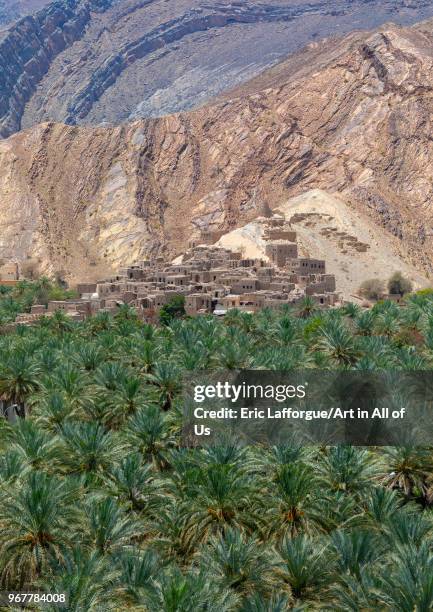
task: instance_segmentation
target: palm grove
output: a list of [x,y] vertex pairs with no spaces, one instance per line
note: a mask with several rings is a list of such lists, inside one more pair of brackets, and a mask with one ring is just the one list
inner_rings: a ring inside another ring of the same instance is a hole
[[[192,371],[217,368],[290,370],[295,368],[429,370],[433,362],[433,298],[427,293],[408,296],[404,309],[385,301],[366,311],[353,306],[319,312],[308,298],[295,308],[277,311],[264,310],[253,316],[233,310],[222,321],[207,317],[173,319],[158,327],[141,323],[128,307],[121,307],[114,317],[103,312],[82,323],[71,323],[62,312],[41,321],[40,325],[0,336],[0,391],[4,409],[14,403],[22,418],[0,420],[0,587],[11,590],[29,589],[68,594],[68,610],[140,610],[176,612],[211,611],[357,610],[428,611],[433,607],[433,456],[431,448],[404,448],[364,449],[347,446],[302,448],[293,441],[277,448],[241,447],[234,443],[207,449],[183,449],[180,444],[182,382]],[[35,287],[21,289],[21,300]],[[16,296],[6,295],[9,310]]]

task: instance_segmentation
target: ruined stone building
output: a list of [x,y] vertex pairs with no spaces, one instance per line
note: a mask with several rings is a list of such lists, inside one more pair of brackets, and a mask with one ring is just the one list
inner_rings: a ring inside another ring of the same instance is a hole
[[118,303],[127,303],[136,308],[143,318],[150,320],[158,315],[159,310],[177,294],[184,295],[186,312],[190,315],[209,313],[223,316],[231,307],[252,312],[264,307],[277,308],[284,304],[295,304],[308,294],[321,306],[333,306],[338,300],[334,275],[326,274],[325,261],[299,257],[296,233],[282,217],[276,216],[269,218],[261,218],[265,243],[265,258],[243,258],[241,251],[234,251],[208,243],[208,232],[203,242],[196,239],[181,259],[181,263],[167,263],[161,258],[150,261],[142,261],[120,270],[118,276],[100,281],[93,288],[104,309],[112,310]]
[[17,283],[19,279],[19,265],[15,262],[9,262],[0,264],[0,282],[4,285],[13,285]]
[[156,321],[160,310],[176,295],[185,295],[185,308],[188,315],[206,314],[223,315],[229,310],[235,308],[250,312],[263,308],[278,308],[285,304],[295,304],[306,296],[310,296],[321,306],[332,306],[338,302],[334,275],[326,274],[325,261],[298,256],[297,234],[284,219],[278,216],[260,218],[263,228],[263,238],[265,242],[265,255],[261,258],[245,258],[240,251],[234,251],[212,244],[207,244],[210,234],[206,234],[204,244],[197,239],[180,259],[180,263],[167,262],[161,257],[148,261],[142,261],[120,269],[117,275],[92,283],[79,284],[77,288],[80,298],[73,300],[49,302],[48,306],[34,305],[29,313],[18,315],[16,323],[31,324],[43,316],[51,316],[56,310],[62,310],[74,320],[82,320],[99,311],[115,312],[120,305],[127,304],[135,308],[140,317],[149,321]]

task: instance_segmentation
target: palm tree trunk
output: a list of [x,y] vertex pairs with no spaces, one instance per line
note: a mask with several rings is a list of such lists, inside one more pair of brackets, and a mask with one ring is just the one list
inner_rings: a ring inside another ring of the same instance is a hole
[[26,418],[26,407],[24,402],[17,402],[15,405],[16,414],[21,418],[24,419]]
[[0,409],[1,415],[5,418],[11,423],[15,423],[17,419],[17,413],[16,406],[17,405],[13,404],[8,405],[6,401],[0,401]]

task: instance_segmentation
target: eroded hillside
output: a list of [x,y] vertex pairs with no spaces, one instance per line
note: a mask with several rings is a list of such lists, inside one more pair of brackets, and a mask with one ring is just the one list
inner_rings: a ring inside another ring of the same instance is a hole
[[331,42],[320,44],[284,62],[216,104],[193,111],[111,128],[70,127],[46,123],[0,143],[0,206],[3,225],[0,255],[38,256],[44,265],[68,270],[73,275],[85,269],[90,275],[151,252],[179,253],[192,235],[200,233],[201,227],[229,231],[259,214],[265,201],[272,209],[294,196],[314,188],[340,193],[352,208],[370,219],[400,241],[402,256],[425,272],[432,272],[432,190],[433,150],[431,141],[433,40],[429,23],[421,27],[404,29],[392,26],[370,34],[351,34],[337,45]]
[[50,0],[0,0],[0,30],[8,24],[24,16],[31,14],[36,11],[39,10],[50,2]]
[[[241,0],[56,0],[37,13],[18,22],[0,41],[0,135],[6,136],[42,121],[56,121],[72,124],[114,124],[142,117],[157,116],[198,106],[229,87],[243,82],[310,41],[360,28],[372,28],[388,20],[406,24],[433,15],[433,6],[429,0],[306,0]],[[34,1],[21,4],[21,12],[36,5]]]
[[[395,272],[399,271],[412,280],[415,288],[420,289],[430,284],[426,277],[407,261],[407,254],[400,240],[357,211],[350,209],[338,194],[330,195],[320,189],[314,189],[283,203],[274,211],[286,219],[297,233],[297,240],[300,256],[325,259],[327,272],[335,275],[338,289],[343,298],[350,301],[363,301],[359,296],[359,288],[363,281],[373,278],[385,281]],[[222,236],[217,244],[235,251],[241,248],[245,257],[266,259],[266,243],[263,237],[264,225],[258,221],[253,221]]]

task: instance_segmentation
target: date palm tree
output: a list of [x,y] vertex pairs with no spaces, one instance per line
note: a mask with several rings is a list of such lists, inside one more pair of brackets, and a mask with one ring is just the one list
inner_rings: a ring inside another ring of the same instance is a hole
[[71,332],[74,326],[74,323],[70,317],[64,311],[60,310],[56,310],[48,320],[47,326],[52,332],[60,335],[66,332]]
[[419,547],[422,543],[432,539],[432,532],[433,526],[427,517],[413,509],[408,510],[408,505],[399,511],[391,515],[385,525],[385,537],[390,548],[394,549],[399,545],[412,545]]
[[147,550],[143,552],[136,549],[124,551],[116,560],[119,567],[119,574],[116,581],[115,592],[117,596],[122,600],[127,608],[140,608],[149,597],[154,597],[156,593],[155,578],[161,570],[161,561],[153,551]]
[[285,612],[291,609],[296,609],[290,606],[291,597],[287,594],[283,592],[276,592],[269,598],[264,597],[259,593],[255,593],[243,602],[240,608],[241,612]]
[[344,306],[343,307],[341,311],[344,315],[352,319],[355,319],[360,316],[361,310],[360,306],[354,303],[350,302]]
[[[41,385],[40,394],[42,398],[53,391],[58,391],[62,396],[70,407],[71,411],[86,412],[93,401],[94,397],[93,389],[90,380],[87,375],[72,365],[68,364],[62,364],[49,376],[45,377]],[[36,402],[39,396],[35,397]]]
[[158,362],[153,369],[153,373],[148,375],[147,380],[157,388],[160,405],[163,411],[167,411],[171,408],[174,398],[181,391],[180,370],[175,364],[168,362]]
[[22,307],[20,303],[16,300],[11,297],[6,295],[5,297],[2,297],[1,304],[1,319],[2,323],[11,322],[15,321],[16,316],[22,311]]
[[272,346],[265,348],[251,358],[251,362],[254,369],[265,369],[281,371],[286,371],[311,367],[313,360],[311,356],[307,354],[304,346],[295,344],[286,347],[278,346]]
[[396,492],[380,487],[375,487],[370,491],[368,496],[364,502],[365,513],[359,519],[367,524],[371,528],[382,531],[387,524],[399,513],[402,505],[402,500],[397,496]]
[[125,513],[113,498],[108,497],[104,499],[96,501],[92,500],[87,504],[86,511],[88,522],[88,532],[85,537],[90,547],[96,551],[102,556],[106,554],[115,554],[121,552],[129,545],[131,541],[139,536],[142,531],[139,523]]
[[26,416],[28,408],[27,402],[39,387],[40,381],[39,377],[40,373],[40,368],[30,355],[23,350],[14,350],[5,356],[4,360],[0,365],[0,394],[6,402],[16,405],[18,414],[23,418]]
[[376,316],[375,325],[375,330],[377,334],[383,335],[389,338],[398,333],[400,329],[400,322],[398,318],[393,310],[388,310]]
[[62,455],[62,462],[66,471],[71,474],[79,475],[83,475],[89,478],[100,476],[120,457],[122,450],[122,446],[114,435],[98,424],[94,423],[78,423],[65,423],[62,427],[60,433],[64,448]]
[[129,418],[124,431],[126,440],[132,449],[139,451],[145,460],[154,463],[158,468],[165,464],[165,454],[171,444],[168,422],[164,414],[160,410],[158,406],[151,405],[139,409],[136,413]]
[[396,359],[399,369],[402,369],[406,371],[422,371],[428,369],[428,362],[423,355],[418,354],[414,349],[414,347],[401,347],[396,353]]
[[352,336],[348,330],[338,321],[332,322],[322,327],[320,336],[317,343],[317,349],[322,352],[330,358],[334,364],[341,366],[352,366],[356,361],[359,354]]
[[265,503],[267,507],[263,516],[264,528],[269,535],[279,539],[287,534],[293,536],[305,530],[314,530],[318,528],[320,522],[318,509],[317,484],[313,471],[309,466],[300,462],[285,464],[278,468],[269,490],[269,496]]
[[113,496],[117,498],[121,503],[125,504],[135,511],[142,511],[145,509],[149,512],[153,508],[159,505],[163,496],[163,490],[162,483],[156,479],[151,465],[144,463],[141,454],[137,453],[132,453],[123,458],[119,464],[113,466],[107,474],[106,483]]
[[307,319],[313,315],[316,312],[317,308],[316,302],[310,296],[306,296],[298,303],[297,308],[298,316],[303,319]]
[[425,542],[418,548],[412,545],[407,545],[399,548],[392,558],[393,563],[387,572],[383,572],[381,579],[382,585],[381,602],[384,607],[403,612],[411,612],[415,610],[422,612],[427,612],[433,608],[433,556],[429,544]]
[[331,535],[332,548],[335,552],[336,566],[337,572],[342,575],[350,574],[360,579],[363,568],[367,568],[381,558],[385,552],[384,542],[375,534],[367,530],[358,529],[348,530],[336,530]]
[[42,472],[32,471],[20,483],[16,483],[11,494],[1,493],[0,516],[0,581],[4,588],[19,589],[25,584],[34,584],[46,571],[51,560],[62,560],[67,550],[73,543],[76,531],[83,522],[79,506],[80,495],[78,490],[66,481],[61,481]]
[[389,344],[385,337],[375,336],[368,336],[364,335],[357,338],[356,344],[359,351],[362,356],[354,368],[359,369],[359,363],[362,358],[366,362],[372,364],[371,370],[391,369],[395,366],[396,358],[392,348]]
[[[85,610],[89,612],[113,611],[119,608],[115,598],[116,592],[114,586],[119,574],[111,559],[102,557],[96,552],[90,553],[78,545],[70,551],[66,552],[61,562],[52,562],[51,571],[42,582],[42,589],[48,593],[65,594],[68,612],[81,612]],[[65,603],[60,602],[43,605],[53,612],[61,612],[65,610]]]
[[335,567],[328,546],[315,542],[308,536],[302,534],[293,538],[285,537],[278,550],[282,563],[282,578],[290,587],[292,595],[296,603],[323,603],[330,597],[330,587],[334,580]]
[[8,449],[8,452],[0,456],[0,488],[5,487],[9,487],[15,483],[19,479],[23,478],[30,470],[29,466],[22,454],[18,450]]
[[182,510],[190,547],[194,547],[198,543],[207,540],[210,535],[223,532],[229,527],[246,528],[254,524],[254,516],[252,512],[253,493],[248,475],[242,470],[230,464],[211,464],[193,472],[186,472],[184,477],[194,479],[186,487],[187,494],[182,504]]
[[153,549],[160,553],[161,557],[167,561],[176,563],[183,566],[190,563],[196,553],[195,542],[192,547],[188,530],[188,525],[185,521],[185,512],[178,500],[173,494],[165,497],[164,502],[160,506],[154,516],[149,522],[146,528],[146,532]]
[[144,392],[142,382],[139,377],[133,375],[126,378],[121,378],[115,391],[107,397],[107,409],[104,416],[104,420],[107,426],[114,429],[118,428],[126,421],[128,417],[136,413],[139,409],[144,407],[149,402]]
[[94,380],[96,388],[99,392],[109,395],[117,390],[122,382],[125,381],[130,373],[122,363],[116,362],[103,362],[94,374]]
[[176,566],[170,566],[161,573],[154,592],[145,593],[142,603],[145,610],[157,610],[163,612],[230,612],[234,609],[237,599],[230,591],[217,584],[205,570],[181,572]]
[[155,365],[160,358],[160,351],[158,346],[153,339],[145,339],[144,341],[140,341],[134,348],[132,356],[134,361],[142,374],[146,374],[151,373]]
[[426,498],[428,490],[428,477],[432,469],[432,462],[430,452],[428,449],[421,447],[408,446],[406,447],[389,447],[385,449],[384,457],[386,462],[387,470],[387,474],[383,476],[383,483],[390,488],[402,491],[407,498],[417,497]]
[[104,361],[105,353],[102,348],[93,343],[86,343],[74,347],[73,356],[73,360],[80,368],[86,372],[94,372],[100,363]]
[[128,304],[123,304],[118,307],[114,318],[117,323],[122,322],[128,321],[133,322],[137,322],[137,314],[134,308],[133,308]]
[[275,326],[275,339],[283,346],[289,346],[293,347],[294,343],[300,343],[300,327],[299,323],[295,318],[286,315],[279,319]]
[[59,451],[59,447],[58,440],[37,426],[34,421],[29,421],[19,420],[12,429],[13,434],[11,442],[10,449],[19,453],[26,463],[33,469],[46,469],[53,466],[56,462]]
[[57,391],[53,391],[34,399],[33,415],[38,425],[52,433],[56,433],[66,421],[76,418],[80,412],[64,398],[61,392]]
[[330,447],[321,457],[317,465],[318,473],[322,479],[327,489],[333,491],[341,491],[349,493],[358,493],[367,490],[371,487],[375,477],[378,477],[378,470],[375,464],[373,456],[366,450],[357,448],[349,445],[339,445],[334,447]]
[[106,331],[112,329],[114,323],[112,318],[108,312],[98,312],[95,316],[89,319],[86,325],[92,335],[97,335],[101,332]]
[[205,368],[205,364],[209,363],[211,356],[208,349],[204,346],[202,342],[198,342],[189,350],[184,352],[179,356],[183,367],[189,371],[197,371]]
[[307,458],[308,456],[308,452],[304,445],[294,436],[283,444],[277,445],[270,448],[270,452],[263,456],[262,453],[260,458],[265,466],[271,466],[275,468],[279,466],[289,465]]
[[248,367],[250,353],[250,349],[247,343],[238,342],[236,338],[229,340],[224,340],[220,345],[218,357],[218,361],[221,367],[231,370],[235,370]]
[[381,591],[380,576],[383,568],[377,565],[364,567],[360,569],[359,576],[355,577],[352,574],[340,575],[335,585],[331,589],[331,594],[332,600],[325,609],[330,611],[336,609],[351,612],[358,612],[361,610],[371,610],[390,609],[383,606],[381,599],[382,589]]
[[354,320],[354,327],[355,331],[358,335],[365,336],[372,336],[374,328],[375,316],[371,309],[363,312],[358,313]]
[[224,533],[213,537],[200,553],[200,564],[207,568],[211,575],[226,588],[244,598],[254,593],[270,594],[275,586],[275,576],[276,560],[256,539],[247,537],[237,529],[228,528]]

